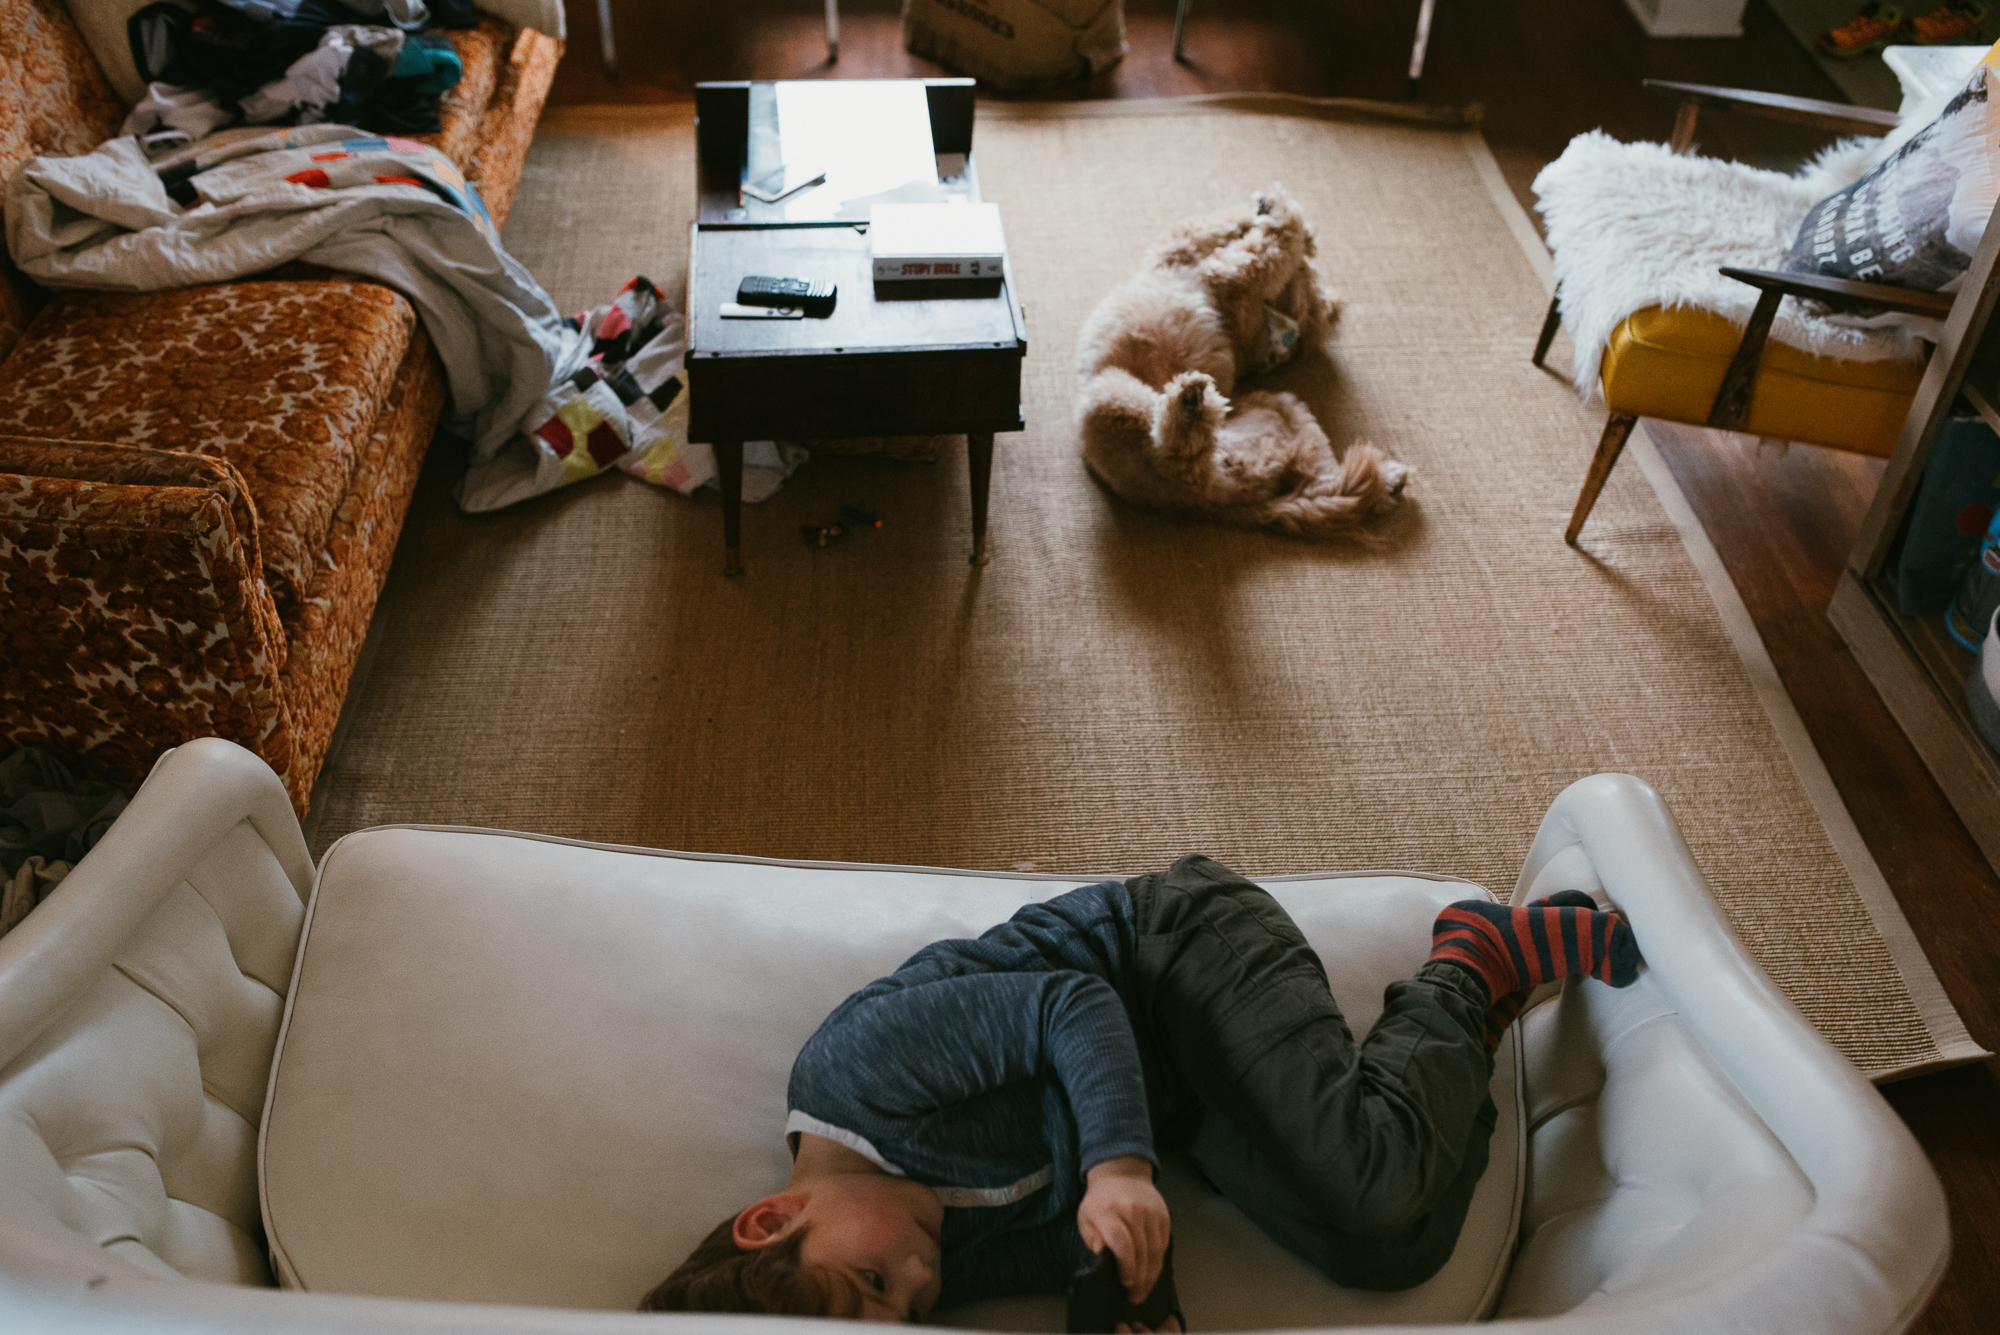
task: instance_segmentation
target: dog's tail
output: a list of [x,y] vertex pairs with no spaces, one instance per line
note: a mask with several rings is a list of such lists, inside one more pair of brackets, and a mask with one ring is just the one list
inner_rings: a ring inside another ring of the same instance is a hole
[[1316,539],[1346,534],[1396,502],[1410,473],[1407,466],[1391,461],[1380,449],[1365,441],[1356,441],[1343,456],[1340,473],[1311,479],[1297,491],[1276,495],[1254,503],[1230,508],[1223,514],[1227,522],[1246,527],[1269,528],[1300,539]]

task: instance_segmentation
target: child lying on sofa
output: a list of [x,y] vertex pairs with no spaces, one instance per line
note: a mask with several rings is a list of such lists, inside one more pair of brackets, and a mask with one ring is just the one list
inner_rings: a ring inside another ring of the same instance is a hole
[[[1582,974],[1622,987],[1635,980],[1640,953],[1627,924],[1574,891],[1515,910],[1467,899],[1437,917],[1430,958],[1414,977],[1389,985],[1378,1024],[1357,1043],[1330,992],[1322,964],[1286,912],[1263,890],[1206,857],[1189,856],[1166,872],[1087,886],[1023,910],[975,940],[940,940],[842,1003],[807,1042],[791,1069],[786,1130],[795,1165],[783,1189],[726,1218],[641,1304],[647,1310],[829,1315],[883,1321],[922,1320],[936,1304],[1063,1289],[1091,1256],[1109,1248],[1130,1302],[1145,1301],[1160,1276],[1170,1237],[1169,1211],[1152,1181],[1160,1149],[1178,1149],[1272,1237],[1344,1286],[1396,1290],[1425,1281],[1449,1258],[1486,1159],[1497,1112],[1488,1093],[1495,1046],[1535,985]],[[1181,1329],[1177,1310],[1157,1329]]]

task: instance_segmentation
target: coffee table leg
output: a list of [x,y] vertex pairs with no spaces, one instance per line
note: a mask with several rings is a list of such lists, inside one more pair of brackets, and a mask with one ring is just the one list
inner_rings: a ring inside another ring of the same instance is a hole
[[967,434],[974,543],[970,563],[977,566],[985,566],[989,560],[986,538],[989,490],[994,438],[993,432]]
[[740,556],[741,487],[742,477],[743,447],[742,441],[716,442],[713,446],[718,472],[718,481],[722,496],[725,551],[725,577],[736,577],[743,572]]

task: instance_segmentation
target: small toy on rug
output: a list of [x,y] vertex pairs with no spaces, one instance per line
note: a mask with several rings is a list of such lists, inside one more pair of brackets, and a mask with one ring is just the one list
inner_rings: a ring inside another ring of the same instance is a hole
[[1309,262],[1316,252],[1314,232],[1285,188],[1274,184],[1254,195],[1251,209],[1180,227],[1150,253],[1142,272],[1113,290],[1085,322],[1077,341],[1077,416],[1085,464],[1106,487],[1132,503],[1158,509],[1203,512],[1228,525],[1272,529],[1300,538],[1340,537],[1395,503],[1410,471],[1364,441],[1338,457],[1308,406],[1292,393],[1257,391],[1234,396],[1238,378],[1269,370],[1325,337],[1336,308]]

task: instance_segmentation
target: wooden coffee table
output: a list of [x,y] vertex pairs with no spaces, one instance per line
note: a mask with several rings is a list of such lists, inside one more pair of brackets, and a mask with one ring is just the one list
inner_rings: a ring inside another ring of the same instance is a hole
[[[787,216],[784,210],[745,201],[738,189],[744,175],[769,169],[768,152],[783,127],[758,122],[778,99],[766,95],[773,86],[739,84],[698,87],[700,219],[690,230],[687,375],[691,440],[714,447],[722,492],[726,575],[741,574],[741,472],[744,441],[966,434],[973,518],[972,562],[985,564],[988,498],[994,435],[1024,429],[1019,392],[1026,330],[1011,278],[976,284],[873,282],[865,222]],[[970,80],[906,81],[922,90],[914,114],[927,114],[937,169],[977,200],[977,176],[970,163],[972,92]],[[793,320],[724,320],[719,307],[734,300],[740,279],[753,273],[831,281],[839,286],[831,315]],[[858,81],[850,90],[835,82],[815,91],[827,117],[839,117],[842,98],[852,96],[859,117],[891,81]],[[920,172],[932,171],[927,154],[914,164]]]

